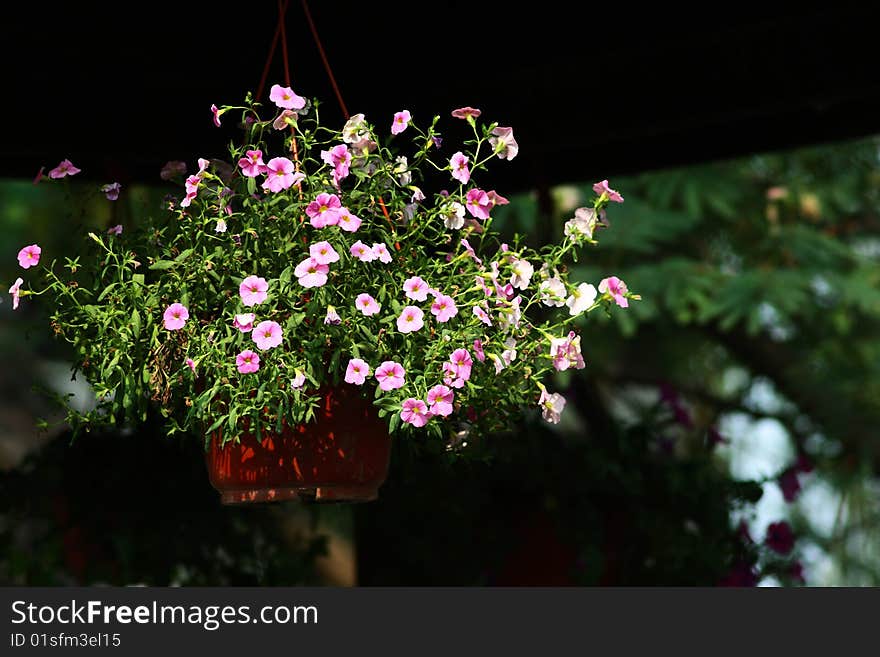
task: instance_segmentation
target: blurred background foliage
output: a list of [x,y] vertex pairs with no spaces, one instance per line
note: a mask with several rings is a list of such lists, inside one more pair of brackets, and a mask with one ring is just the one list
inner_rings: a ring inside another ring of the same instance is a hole
[[[52,341],[39,299],[26,298],[14,316],[4,294],[0,340],[5,362],[0,415],[0,581],[19,583],[291,584],[314,583],[495,585],[530,584],[877,585],[880,581],[880,441],[875,433],[880,417],[880,171],[877,138],[611,179],[627,202],[609,209],[609,226],[572,267],[575,279],[593,282],[617,274],[643,299],[609,318],[594,313],[580,321],[586,370],[560,373],[555,386],[570,401],[561,424],[552,428],[530,414],[515,432],[455,452],[424,440],[395,445],[391,473],[376,502],[356,507],[304,507],[296,503],[238,509],[222,507],[208,484],[196,442],[167,441],[151,423],[105,436],[88,436],[71,447],[65,431],[37,434],[33,418],[52,414],[45,398],[31,390],[36,383],[60,392],[72,390],[62,346]],[[75,254],[81,227],[102,230],[160,210],[164,194],[180,192],[170,184],[124,188],[118,203],[107,202],[94,185],[71,180],[63,190],[13,181],[0,183],[0,283],[8,287],[19,273],[14,256],[22,245],[39,242],[44,253]],[[511,205],[496,209],[496,228],[525,235],[532,245],[562,239],[563,224],[590,195],[591,181],[511,196]],[[82,201],[87,209],[63,226],[58,221]]]

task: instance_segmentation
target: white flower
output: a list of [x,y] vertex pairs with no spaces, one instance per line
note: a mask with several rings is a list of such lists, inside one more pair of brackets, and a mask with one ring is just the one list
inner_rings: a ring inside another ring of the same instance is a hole
[[465,214],[465,206],[457,201],[450,202],[452,203],[444,205],[441,211],[443,215],[445,227],[449,229],[459,229],[463,227]]
[[565,223],[564,232],[566,236],[577,242],[580,236],[585,236],[589,239],[592,239],[594,229],[598,223],[598,219],[595,210],[590,208],[583,207],[576,209],[574,217]]
[[226,222],[222,219],[218,219],[215,228],[215,232],[221,233],[225,233],[227,230],[227,226]]
[[408,169],[408,161],[406,156],[399,156],[395,159],[396,165],[393,170],[394,174],[398,174],[398,181],[400,185],[407,186],[411,184],[412,180],[412,173],[406,169]]
[[534,271],[534,267],[526,259],[515,259],[512,264],[512,269],[513,273],[511,277],[511,284],[516,288],[523,290],[527,289]]
[[560,307],[565,304],[566,292],[564,283],[558,277],[553,277],[542,282],[539,287],[541,301],[547,306]]
[[509,366],[517,357],[516,346],[516,341],[513,337],[509,337],[505,340],[504,345],[506,348],[502,353],[501,357],[505,364]]
[[597,290],[592,284],[582,283],[572,291],[571,297],[570,295],[566,301],[566,305],[570,308],[570,315],[575,316],[580,314],[588,308],[592,306],[597,296]]
[[350,117],[343,128],[342,134],[344,143],[355,144],[370,136],[366,129],[364,123],[365,118],[364,114],[360,113]]
[[498,319],[498,324],[502,331],[508,331],[512,329],[518,328],[521,318],[521,308],[520,310],[521,297],[517,296],[512,301],[508,302],[509,307],[503,307],[499,308]]
[[555,393],[548,395],[546,390],[542,386],[542,391],[539,403],[542,409],[542,415],[543,419],[552,424],[557,424],[560,420],[561,414],[566,404],[565,398],[560,393]]

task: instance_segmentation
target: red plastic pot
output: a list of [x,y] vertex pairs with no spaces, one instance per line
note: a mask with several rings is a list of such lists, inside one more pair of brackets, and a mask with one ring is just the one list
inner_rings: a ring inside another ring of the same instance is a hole
[[206,460],[210,481],[221,494],[223,504],[276,501],[291,499],[321,502],[362,502],[377,499],[379,488],[387,476],[391,442],[385,422],[380,419],[370,400],[363,398],[357,388],[346,386],[326,391],[313,423],[285,428],[281,434],[264,431],[259,441],[249,433],[242,435],[239,442],[231,441],[220,448],[221,436],[219,432],[212,435]]

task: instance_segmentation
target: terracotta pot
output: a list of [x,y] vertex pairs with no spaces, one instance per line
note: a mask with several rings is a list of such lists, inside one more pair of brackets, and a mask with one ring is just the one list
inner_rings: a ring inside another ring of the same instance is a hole
[[221,494],[223,504],[276,501],[291,499],[322,502],[362,502],[377,499],[379,487],[387,476],[391,442],[385,422],[379,418],[375,407],[352,385],[327,390],[313,423],[285,428],[281,434],[264,431],[259,441],[249,433],[242,435],[239,442],[230,442],[220,448],[221,433],[213,433],[206,460],[210,481]]

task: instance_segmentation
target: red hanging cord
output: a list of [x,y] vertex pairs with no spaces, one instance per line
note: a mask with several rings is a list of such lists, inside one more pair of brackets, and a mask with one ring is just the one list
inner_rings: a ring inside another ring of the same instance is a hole
[[350,117],[349,114],[334,76],[310,12],[307,0],[300,0],[312,34],[317,46],[325,68],[344,117],[347,121]]
[[[255,100],[259,101],[262,96],[264,90],[272,60],[276,51],[279,38],[281,36],[283,25],[283,20],[281,20],[276,27],[275,33],[273,39],[264,67],[256,93]],[[289,0],[283,0],[283,5],[280,9],[280,13],[282,17],[286,11]]]

